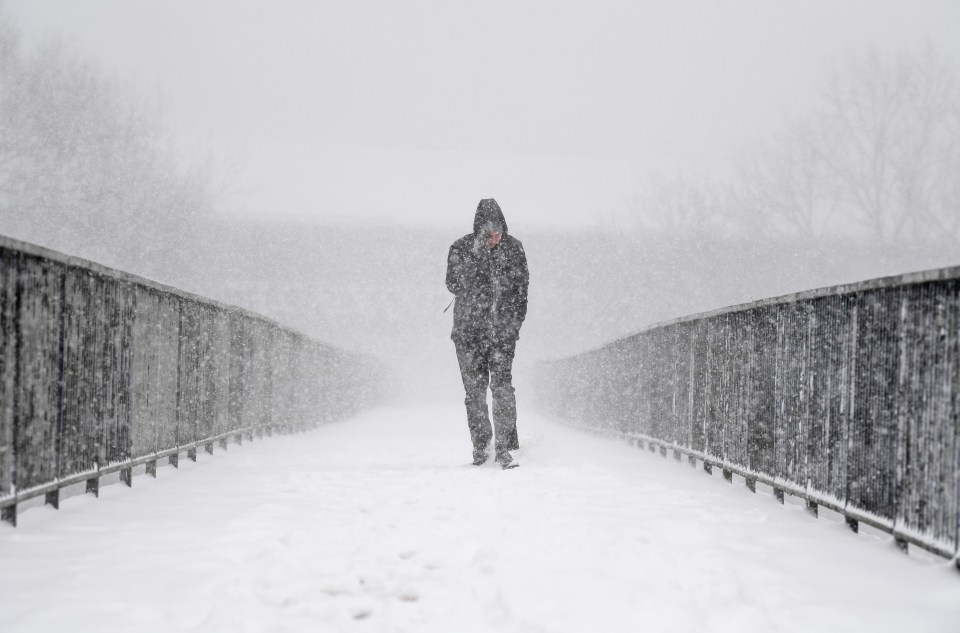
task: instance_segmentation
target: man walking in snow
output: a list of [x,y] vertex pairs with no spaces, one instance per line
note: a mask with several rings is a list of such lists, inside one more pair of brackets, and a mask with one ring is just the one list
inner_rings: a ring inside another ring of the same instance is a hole
[[482,199],[478,205],[472,232],[453,243],[448,254],[446,280],[447,289],[455,295],[454,322],[452,334],[466,395],[465,401],[468,424],[473,445],[473,464],[482,466],[488,459],[490,442],[493,435],[487,405],[487,389],[489,384],[492,394],[496,460],[504,469],[517,466],[509,451],[519,449],[516,425],[516,403],[512,381],[512,365],[520,328],[526,316],[529,273],[522,243],[510,235],[501,209],[494,199]]

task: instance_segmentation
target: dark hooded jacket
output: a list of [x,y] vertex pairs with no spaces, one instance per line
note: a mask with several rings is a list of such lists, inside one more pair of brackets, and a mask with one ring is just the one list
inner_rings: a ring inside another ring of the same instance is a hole
[[[527,296],[529,276],[526,258],[521,242],[510,235],[501,209],[494,199],[484,199],[479,203],[474,221],[473,232],[459,239],[450,247],[447,264],[446,283],[448,290],[456,295],[452,339],[458,342],[472,343],[516,341],[527,310]],[[498,228],[502,235],[501,242],[491,249],[488,245],[490,227]]]

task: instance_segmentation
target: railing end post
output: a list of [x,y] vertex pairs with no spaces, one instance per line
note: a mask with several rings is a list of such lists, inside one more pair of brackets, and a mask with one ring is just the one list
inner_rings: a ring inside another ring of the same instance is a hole
[[146,474],[151,477],[156,478],[157,474],[157,460],[153,460],[146,463]]
[[806,506],[807,510],[813,517],[818,518],[818,505],[816,502],[808,500]]
[[228,446],[228,440],[226,437],[222,437],[219,441],[219,445],[222,450],[227,450]]
[[197,451],[196,446],[192,448],[188,449],[187,454],[188,459],[192,460],[190,461],[196,462],[197,460]]
[[774,495],[776,499],[780,504],[784,504],[785,498],[784,490],[779,488],[774,488]]
[[17,527],[17,504],[15,503],[0,510],[0,521],[8,523],[13,527]]
[[705,473],[712,475],[712,465],[706,461],[704,461],[703,464],[703,469]]
[[855,533],[859,533],[859,521],[847,515],[845,518],[846,525]]
[[695,456],[691,455],[688,455],[688,462],[690,466],[695,468],[696,466],[696,460]]
[[673,454],[674,452],[674,457],[677,462],[681,461],[682,457],[680,450],[676,449],[674,449]]
[[667,450],[666,446],[662,445],[661,444],[659,452],[661,456],[666,459],[667,457]]
[[178,468],[179,464],[179,453],[175,453],[169,456],[169,464],[173,466],[174,468]]
[[748,477],[745,480],[746,486],[750,492],[755,493],[756,491],[756,480],[752,478]]
[[909,553],[909,545],[907,541],[903,538],[899,536],[894,535],[895,544],[899,550],[906,554]]
[[731,470],[726,469],[722,469],[723,477],[728,483],[732,483],[732,478],[733,474]]
[[132,487],[132,468],[125,468],[120,470],[120,478],[123,483],[128,487]]
[[97,476],[86,480],[86,485],[85,492],[88,494],[92,494],[96,497],[99,498],[99,476]]
[[59,509],[60,491],[61,490],[57,489],[46,493],[45,498],[45,505],[50,505],[55,509]]

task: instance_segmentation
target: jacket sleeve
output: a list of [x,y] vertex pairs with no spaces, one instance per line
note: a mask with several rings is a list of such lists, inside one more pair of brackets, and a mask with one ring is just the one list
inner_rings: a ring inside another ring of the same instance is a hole
[[527,308],[527,304],[529,280],[529,273],[527,261],[522,244],[518,243],[518,269],[519,273],[517,283],[517,316],[521,324],[525,319]]
[[463,279],[464,273],[463,269],[464,264],[462,255],[454,243],[450,248],[447,261],[446,284],[448,291],[456,295],[462,291],[464,283]]

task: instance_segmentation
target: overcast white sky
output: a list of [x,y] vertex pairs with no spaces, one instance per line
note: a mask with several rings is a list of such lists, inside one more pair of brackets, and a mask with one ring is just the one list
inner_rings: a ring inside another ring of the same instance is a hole
[[723,170],[732,157],[806,107],[825,63],[849,51],[921,46],[928,41],[956,60],[960,58],[960,4],[957,0],[633,1],[546,2],[425,0],[397,2],[287,0],[7,0],[3,4],[31,39],[58,33],[77,50],[150,94],[160,92],[171,107],[171,120],[192,145],[243,157],[245,166],[225,210],[271,216],[348,217],[468,224],[478,198],[496,196],[515,225],[604,221],[627,206],[638,181],[647,170]]

